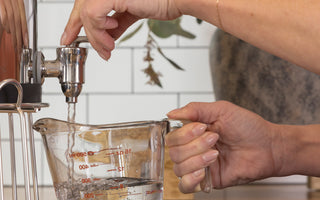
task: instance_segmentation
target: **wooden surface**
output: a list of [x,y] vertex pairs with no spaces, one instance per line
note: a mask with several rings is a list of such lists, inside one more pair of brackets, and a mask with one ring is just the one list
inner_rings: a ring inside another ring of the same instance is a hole
[[194,195],[192,194],[184,194],[179,191],[178,187],[179,181],[178,177],[174,174],[173,169],[173,163],[170,158],[169,153],[167,148],[165,148],[165,160],[164,179],[164,199],[169,200],[173,200],[180,199],[187,200],[194,199]]
[[315,189],[320,190],[320,178],[316,177],[308,177],[308,187],[312,189]]

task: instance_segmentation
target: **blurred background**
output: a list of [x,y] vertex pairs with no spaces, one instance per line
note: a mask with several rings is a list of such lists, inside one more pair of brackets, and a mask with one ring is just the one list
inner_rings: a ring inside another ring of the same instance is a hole
[[[164,53],[182,67],[184,71],[175,70],[166,60],[155,51],[152,51],[154,71],[161,73],[160,79],[162,83],[162,88],[154,85],[145,84],[150,80],[143,71],[148,65],[144,60],[146,54],[147,26],[143,26],[141,30],[129,40],[122,43],[115,48],[109,61],[105,61],[99,57],[95,50],[91,48],[89,44],[81,44],[89,49],[85,72],[85,82],[76,107],[76,123],[103,124],[117,122],[147,120],[161,120],[171,110],[195,101],[208,102],[215,101],[209,61],[209,49],[211,38],[217,28],[205,22],[198,24],[195,18],[188,16],[184,16],[181,22],[181,26],[195,35],[196,39],[191,39],[175,36],[165,39],[156,38]],[[52,60],[56,58],[56,49],[60,43],[60,37],[64,29],[73,6],[73,1],[63,0],[39,0],[38,5],[38,49],[44,53],[46,60]],[[61,91],[57,77],[44,80],[42,101],[51,105],[34,114],[34,121],[40,118],[49,117],[65,120],[67,119],[67,104]],[[40,135],[36,134],[36,153],[39,184],[49,186],[53,184],[47,163],[45,153]],[[281,183],[306,184],[306,177],[300,176],[293,176],[281,178],[274,178],[261,181],[258,183]],[[2,139],[3,154],[9,158],[9,138],[6,134]],[[5,166],[5,184],[10,186],[10,166]],[[18,171],[18,184],[23,184],[23,173]],[[7,124],[5,115],[0,115],[1,124]],[[140,23],[136,23],[127,32],[133,31]],[[17,157],[17,167],[23,160]],[[5,125],[1,133],[8,132]],[[17,145],[18,149],[22,147]],[[84,35],[83,31],[80,35]]]

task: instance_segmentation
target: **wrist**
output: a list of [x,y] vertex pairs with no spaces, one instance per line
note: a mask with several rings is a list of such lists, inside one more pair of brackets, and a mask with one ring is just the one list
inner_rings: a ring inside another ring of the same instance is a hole
[[278,130],[274,132],[278,135],[277,136],[274,154],[275,159],[278,164],[277,171],[275,172],[275,176],[284,176],[297,174],[301,175],[316,176],[320,176],[320,160],[317,155],[320,150],[320,134],[319,136],[320,126],[318,125],[299,126],[287,125],[276,125]]
[[216,4],[217,6],[217,0],[175,0],[175,3],[182,15],[188,15],[193,16],[199,19],[201,19],[216,26],[219,26],[219,23],[217,9]]

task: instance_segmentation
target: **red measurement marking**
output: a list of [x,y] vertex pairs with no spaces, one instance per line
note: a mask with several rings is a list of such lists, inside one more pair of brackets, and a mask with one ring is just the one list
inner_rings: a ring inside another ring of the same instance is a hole
[[132,193],[128,194],[128,196],[131,195],[141,195],[143,193],[135,193],[131,194]]
[[83,165],[79,165],[79,169],[82,170],[88,169],[89,167],[89,166],[85,164]]
[[95,195],[92,193],[86,193],[85,195],[84,193],[84,198],[94,198]]
[[91,183],[91,179],[89,178],[85,178],[80,181],[83,183]]
[[163,191],[161,190],[152,190],[150,191],[146,191],[146,194],[161,193]]
[[84,165],[79,165],[79,169],[82,170],[88,169],[90,167],[96,167],[100,166],[97,164],[88,165],[86,164],[82,164]]
[[76,157],[80,157],[93,156],[94,154],[94,152],[90,151],[88,152],[74,152],[68,155],[72,158]]
[[102,179],[99,178],[94,178],[93,181],[98,181]]
[[132,150],[130,149],[126,149],[118,151],[117,151],[104,154],[107,156],[116,155],[118,156],[121,155],[126,155],[132,153]]
[[96,152],[108,151],[117,150],[120,148],[105,148],[107,149],[102,149]]
[[107,170],[107,172],[111,172],[116,171],[120,172],[124,171],[124,167],[117,167],[119,168],[111,169]]
[[101,196],[105,194],[102,194],[98,193],[100,194],[95,194],[95,196]]

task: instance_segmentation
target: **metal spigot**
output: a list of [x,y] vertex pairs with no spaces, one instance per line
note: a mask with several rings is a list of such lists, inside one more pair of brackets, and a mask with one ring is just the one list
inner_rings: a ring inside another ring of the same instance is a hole
[[71,103],[77,103],[77,98],[81,92],[84,81],[84,71],[85,63],[87,56],[87,49],[85,48],[79,47],[79,43],[88,42],[88,38],[84,36],[80,36],[71,44],[67,46],[57,48],[56,51],[57,56],[56,60],[46,61],[43,55],[40,51],[35,52],[33,56],[33,61],[31,61],[31,49],[25,49],[22,56],[21,63],[21,82],[26,83],[43,83],[45,77],[57,77],[61,85],[62,91],[66,97],[66,102]]

